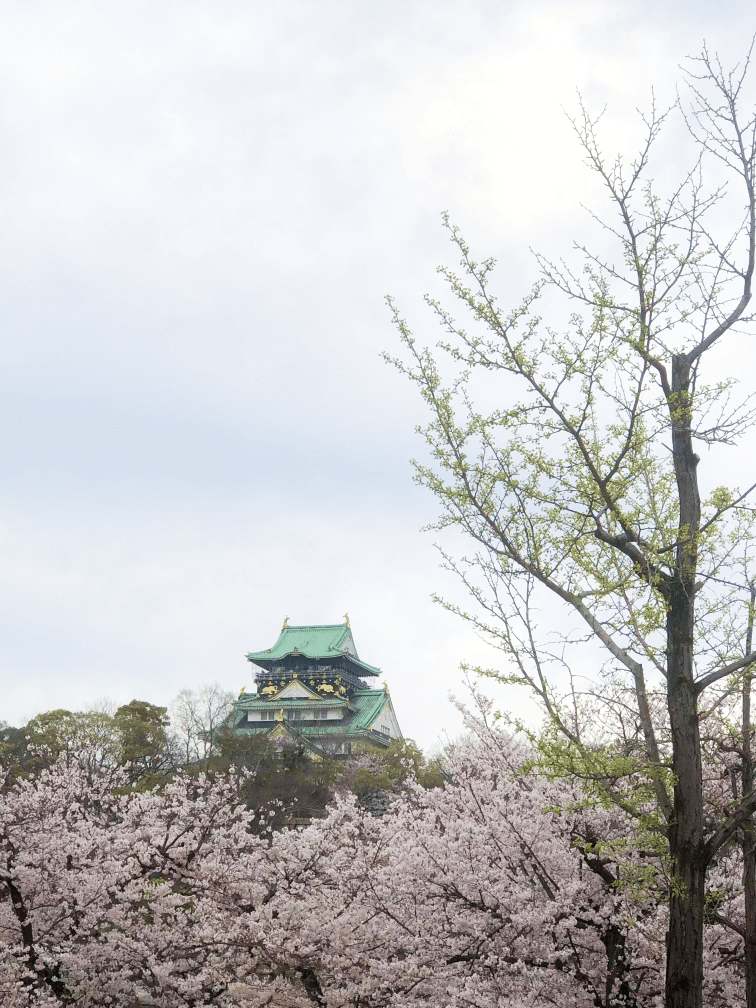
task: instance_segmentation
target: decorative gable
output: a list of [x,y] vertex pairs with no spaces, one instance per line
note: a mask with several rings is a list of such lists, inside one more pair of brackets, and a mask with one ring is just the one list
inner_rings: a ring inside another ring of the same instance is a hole
[[275,701],[283,699],[299,699],[297,698],[321,700],[320,694],[309,689],[305,684],[298,680],[294,680],[288,684],[279,692],[275,696]]

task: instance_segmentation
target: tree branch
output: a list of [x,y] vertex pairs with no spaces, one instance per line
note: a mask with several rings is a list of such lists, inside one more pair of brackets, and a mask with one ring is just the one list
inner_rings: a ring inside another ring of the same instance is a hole
[[754,651],[720,669],[711,672],[696,681],[694,685],[697,696],[707,687],[713,683],[751,664],[756,661],[756,651]]
[[732,814],[712,836],[707,842],[704,848],[706,864],[716,853],[753,814],[756,809],[756,791],[752,791],[749,795],[744,796],[736,812]]

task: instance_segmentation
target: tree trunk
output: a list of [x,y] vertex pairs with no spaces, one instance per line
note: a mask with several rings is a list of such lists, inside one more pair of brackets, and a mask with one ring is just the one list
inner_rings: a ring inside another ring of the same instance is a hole
[[669,404],[672,427],[672,444],[679,505],[679,520],[675,575],[669,590],[667,621],[667,695],[673,751],[673,770],[675,777],[673,813],[669,836],[672,876],[669,929],[667,940],[665,1008],[702,1008],[703,942],[706,866],[704,853],[702,765],[694,671],[694,626],[698,531],[700,527],[700,500],[697,481],[697,458],[692,445],[690,390],[690,364],[684,356],[674,355],[672,363],[672,392]]
[[604,999],[604,1008],[636,1008],[637,1002],[632,990],[630,982],[632,978],[629,962],[627,956],[626,935],[623,929],[616,925],[611,925],[602,936],[602,942],[605,948],[607,957],[607,974],[605,982]]
[[753,820],[746,824],[744,831],[744,866],[743,879],[745,891],[745,966],[746,1000],[747,1008],[756,1008],[756,840]]
[[[756,1008],[756,826],[752,816],[743,826],[743,852],[744,860],[743,877],[745,900],[745,979],[747,1008]],[[742,793],[747,796],[754,788],[754,774],[751,729],[751,695],[753,675],[753,666],[746,668],[743,685],[742,710],[743,751],[742,756]],[[754,609],[756,605],[756,589],[752,584],[751,589],[748,628],[746,642],[746,654],[750,654],[753,644]]]
[[[702,1008],[703,947],[706,865],[703,853],[703,811],[701,759],[696,697],[692,676],[686,673],[688,657],[677,632],[671,632],[669,636],[668,675],[668,702],[673,742],[674,806],[669,838],[673,874],[669,908],[670,916],[667,943],[665,1008]],[[667,623],[675,623],[675,609],[684,608],[673,604]]]

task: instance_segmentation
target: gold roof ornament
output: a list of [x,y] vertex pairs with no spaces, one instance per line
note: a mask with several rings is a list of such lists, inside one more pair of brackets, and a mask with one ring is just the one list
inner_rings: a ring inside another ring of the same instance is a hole
[[282,624],[282,629],[286,629],[288,626],[289,622],[289,618],[287,615],[284,619],[283,626]]
[[245,694],[246,690],[246,685],[243,685],[241,688],[240,693],[239,695],[241,696]]
[[350,628],[350,622],[348,613],[345,613],[343,617],[345,621],[345,625]]
[[284,718],[284,713],[283,709],[284,708],[280,709],[276,719],[279,722],[283,722]]
[[382,684],[387,695],[390,693],[389,688],[385,680],[384,680]]

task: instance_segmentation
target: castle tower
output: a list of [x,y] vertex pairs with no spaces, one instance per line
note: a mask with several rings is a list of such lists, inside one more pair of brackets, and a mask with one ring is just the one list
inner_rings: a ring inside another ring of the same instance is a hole
[[289,626],[287,617],[275,646],[266,650],[248,654],[247,659],[256,667],[255,692],[241,692],[229,722],[235,730],[247,733],[266,732],[272,737],[287,736],[316,755],[347,756],[356,743],[383,749],[393,740],[402,738],[387,686],[371,689],[364,680],[379,677],[380,669],[363,662],[357,654],[348,619],[343,625]]

